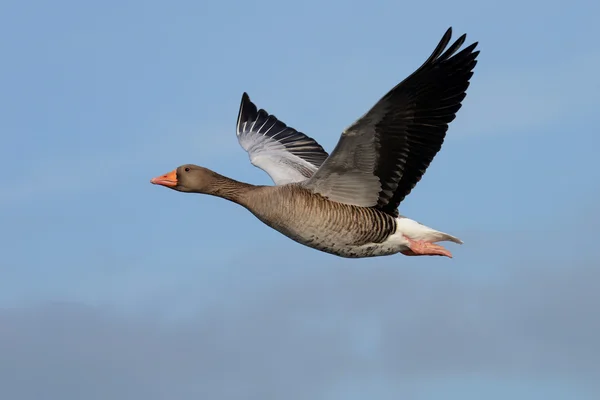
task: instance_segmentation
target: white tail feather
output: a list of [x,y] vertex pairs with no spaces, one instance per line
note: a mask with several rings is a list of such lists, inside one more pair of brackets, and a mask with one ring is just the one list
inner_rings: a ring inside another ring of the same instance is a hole
[[459,244],[463,244],[462,240],[449,234],[435,230],[408,218],[402,217],[397,219],[397,232],[407,236],[408,237],[413,240],[420,240],[433,243],[444,241],[450,241]]

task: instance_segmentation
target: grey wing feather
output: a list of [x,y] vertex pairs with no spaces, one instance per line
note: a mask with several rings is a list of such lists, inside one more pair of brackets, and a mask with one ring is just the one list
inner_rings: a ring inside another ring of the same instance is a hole
[[398,215],[397,207],[416,185],[441,147],[449,124],[455,117],[466,94],[479,51],[474,51],[477,42],[456,53],[465,40],[466,35],[462,35],[444,52],[451,38],[451,27],[445,34],[432,54],[422,66],[386,94],[363,116],[344,131],[335,149],[317,172],[308,180],[303,183],[306,187],[334,201],[366,207],[376,207],[394,216]]
[[250,101],[248,94],[244,93],[241,101],[236,128],[237,138],[242,148],[246,150],[253,165],[263,170],[269,175],[276,185],[299,182],[306,180],[314,174],[328,156],[327,152],[313,139],[287,125],[262,109],[257,109],[256,105]]

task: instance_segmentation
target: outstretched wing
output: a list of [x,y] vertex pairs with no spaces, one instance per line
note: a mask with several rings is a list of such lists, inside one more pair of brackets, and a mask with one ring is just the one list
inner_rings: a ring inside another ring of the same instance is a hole
[[255,104],[251,102],[248,94],[244,93],[241,101],[236,130],[239,143],[248,153],[251,163],[255,166],[265,171],[272,179],[276,185],[298,182],[303,181],[311,177],[329,155],[315,140],[288,126],[273,115],[268,114],[264,109],[258,110]]
[[442,145],[450,122],[454,119],[466,94],[479,51],[475,51],[475,43],[456,53],[465,41],[466,35],[462,35],[446,50],[452,31],[450,27],[432,54],[423,65],[379,100],[374,107],[344,131],[335,149],[321,167],[304,185],[334,201],[366,207],[376,207],[392,215],[398,215],[397,206],[411,191],[423,175]]

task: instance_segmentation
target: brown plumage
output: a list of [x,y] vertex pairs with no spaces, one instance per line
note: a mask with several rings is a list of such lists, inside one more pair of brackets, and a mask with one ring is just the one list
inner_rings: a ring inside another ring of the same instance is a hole
[[[374,208],[359,207],[330,201],[318,194],[313,193],[299,184],[291,184],[279,186],[261,186],[244,183],[226,177],[206,168],[190,164],[181,166],[167,175],[153,179],[153,183],[169,187],[178,191],[205,194],[220,197],[243,206],[267,225],[298,242],[332,254],[349,257],[366,256],[384,242],[396,229],[395,218]],[[370,244],[374,245],[359,251],[350,249],[363,247]],[[171,178],[169,183],[167,176]]]
[[363,257],[387,255],[400,252],[406,255],[451,255],[449,251],[433,243],[441,241],[463,242],[452,236],[425,226],[398,214],[398,205],[410,193],[442,146],[448,126],[460,108],[476,63],[475,43],[456,53],[465,40],[465,34],[446,50],[452,33],[450,28],[427,61],[410,76],[392,89],[367,113],[344,131],[336,148],[330,155],[313,139],[289,126],[252,103],[247,94],[243,95],[237,122],[237,136],[241,146],[248,152],[252,164],[266,171],[275,182],[275,186],[257,186],[233,180],[205,168],[189,164],[150,181],[178,191],[207,194],[224,198],[245,207],[264,223],[301,244],[342,257]]

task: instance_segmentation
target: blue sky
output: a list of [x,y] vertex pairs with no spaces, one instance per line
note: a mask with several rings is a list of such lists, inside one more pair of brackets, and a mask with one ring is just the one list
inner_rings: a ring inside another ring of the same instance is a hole
[[[493,5],[475,1],[438,2],[232,2],[156,1],[100,2],[8,2],[0,4],[0,166],[5,175],[0,194],[0,352],[0,397],[14,399],[62,398],[165,399],[215,398],[382,399],[596,399],[599,395],[597,360],[600,356],[600,318],[597,311],[600,256],[595,249],[600,216],[600,169],[597,164],[600,87],[599,6],[591,1],[507,1]],[[221,199],[178,193],[151,185],[148,179],[186,163],[200,164],[236,179],[270,185],[269,176],[252,166],[235,138],[234,125],[242,92],[247,91],[255,103],[333,150],[341,131],[427,58],[449,25],[456,36],[467,32],[467,42],[479,41],[481,54],[463,107],[451,125],[445,145],[415,190],[400,207],[403,214],[464,239],[464,246],[449,245],[455,259],[398,256],[358,260],[344,260],[299,245],[266,227],[242,208]]]

